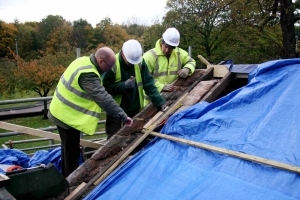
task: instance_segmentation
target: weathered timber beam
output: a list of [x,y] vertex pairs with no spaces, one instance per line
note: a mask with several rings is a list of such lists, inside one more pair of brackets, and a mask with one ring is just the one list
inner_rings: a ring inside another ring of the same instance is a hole
[[201,100],[201,101],[205,101],[210,102],[214,101],[229,84],[231,79],[231,74],[230,72],[220,80],[214,87],[214,88],[211,89]]
[[[267,159],[260,157],[247,154],[235,151],[206,144],[189,140],[172,136],[156,132],[150,131],[152,132],[148,132],[151,135],[155,136],[172,141],[181,143],[192,146],[219,153],[228,155],[230,156],[239,158],[253,162],[254,162],[271,166],[280,169],[300,174],[300,167],[291,165],[276,161]],[[143,132],[147,132],[146,131],[143,130]]]
[[78,187],[67,196],[64,200],[71,200],[73,197],[74,199],[74,197],[78,192],[79,190],[83,188],[86,184],[85,182],[82,182]]
[[[0,128],[7,130],[23,133],[29,134],[30,135],[37,136],[45,138],[53,139],[54,140],[61,141],[59,136],[60,135],[49,132],[41,130],[31,128],[13,124],[0,121]],[[88,147],[97,149],[104,145],[101,144],[92,142],[85,140],[80,139],[80,145],[85,146],[83,147]]]
[[202,55],[198,55],[198,57],[203,63],[207,65],[211,65]]

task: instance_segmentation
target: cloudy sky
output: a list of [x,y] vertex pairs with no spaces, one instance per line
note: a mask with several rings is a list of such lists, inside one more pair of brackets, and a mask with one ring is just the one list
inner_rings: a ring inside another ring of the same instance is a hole
[[72,0],[0,0],[0,20],[7,22],[7,23],[12,22],[17,18],[20,22],[35,21],[39,22],[47,16],[50,15],[60,15],[66,20],[71,21],[78,20],[81,18],[86,20],[94,26],[99,22],[106,17],[109,17],[113,23],[121,23],[131,19],[136,19],[143,24],[150,24],[157,19],[161,20],[162,17],[166,12],[165,8],[167,0],[82,0],[80,1],[76,0],[70,1]]

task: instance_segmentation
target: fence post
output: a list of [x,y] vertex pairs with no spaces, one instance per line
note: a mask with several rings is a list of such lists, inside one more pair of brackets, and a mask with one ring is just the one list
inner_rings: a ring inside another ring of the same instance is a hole
[[192,56],[192,46],[189,46],[188,49],[188,53],[191,58]]
[[81,55],[81,49],[80,48],[76,48],[76,55],[78,59]]
[[53,139],[49,139],[49,145],[51,146],[55,144]]
[[44,100],[43,103],[44,103],[44,107],[43,112],[44,110],[43,114],[44,112],[44,117],[42,118],[47,119],[48,119],[47,115],[48,111],[47,104],[47,100]]

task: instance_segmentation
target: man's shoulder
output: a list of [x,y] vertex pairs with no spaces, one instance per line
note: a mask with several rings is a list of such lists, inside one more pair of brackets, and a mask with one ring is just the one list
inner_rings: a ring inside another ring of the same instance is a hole
[[188,56],[189,55],[187,51],[181,48],[177,47],[178,50],[175,52],[177,52],[181,55],[179,56]]

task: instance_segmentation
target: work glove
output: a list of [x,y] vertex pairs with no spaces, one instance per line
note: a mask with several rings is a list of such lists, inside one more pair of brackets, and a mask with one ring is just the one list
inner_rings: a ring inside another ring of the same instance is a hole
[[166,104],[164,104],[160,107],[160,111],[165,111],[167,107]]
[[130,89],[135,87],[135,79],[132,75],[131,78],[127,79],[125,82],[125,87],[126,89]]
[[125,126],[130,126],[128,127],[132,126],[133,122],[133,120],[129,117],[128,116],[125,122],[123,122],[127,125]]
[[178,76],[181,78],[186,78],[188,76],[189,72],[189,68],[184,68],[178,71]]
[[176,87],[171,84],[167,84],[165,85],[164,86],[162,90],[162,92],[170,92],[174,90],[175,88]]

